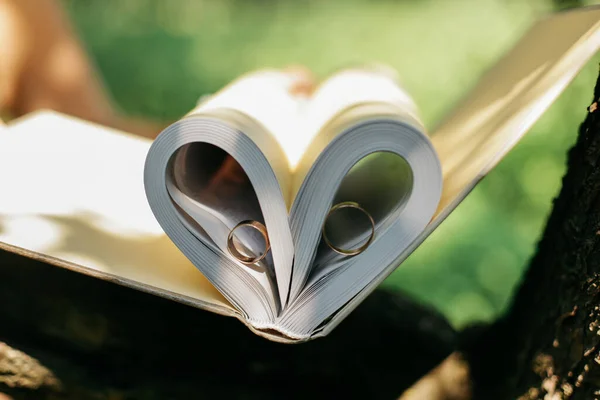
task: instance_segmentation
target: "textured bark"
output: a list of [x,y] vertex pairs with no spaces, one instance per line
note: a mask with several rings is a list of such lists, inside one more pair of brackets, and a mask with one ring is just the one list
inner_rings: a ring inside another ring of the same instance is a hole
[[535,255],[507,316],[489,328],[469,330],[463,333],[461,346],[469,361],[476,399],[600,399],[600,111],[596,102],[600,100],[600,77],[588,114],[580,129],[576,145],[569,151],[567,172],[563,179],[563,186],[559,195],[555,200],[553,209]]
[[[217,315],[7,253],[0,253],[0,343],[0,377],[0,391],[16,399],[107,399],[114,400],[133,399],[260,398],[396,398],[409,386],[449,355],[455,348],[456,334],[442,316],[399,295],[381,290],[376,292],[328,337],[300,345],[286,345],[270,342],[253,334],[237,320]],[[22,368],[1,369],[8,353]]]

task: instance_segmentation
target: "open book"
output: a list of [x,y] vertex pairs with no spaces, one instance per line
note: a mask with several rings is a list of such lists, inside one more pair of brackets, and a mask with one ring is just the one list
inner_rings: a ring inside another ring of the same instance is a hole
[[324,80],[310,97],[293,94],[294,76],[272,69],[245,75],[201,103],[195,109],[161,133],[154,142],[50,112],[42,112],[14,121],[0,132],[0,248],[240,319],[259,335],[282,342],[303,341],[328,334],[422,242],[517,142],[600,47],[600,8],[594,7],[556,14],[537,22],[512,50],[495,65],[438,128],[428,133],[419,119],[417,107],[388,72],[374,67],[343,70]]
[[[328,79],[308,98],[294,95],[295,75],[278,71],[261,71],[242,77],[200,105],[196,109],[161,133],[151,147],[147,157],[144,180],[149,203],[163,229],[186,256],[241,313],[254,328],[277,331],[290,338],[307,339],[326,320],[393,264],[424,229],[432,218],[441,197],[442,175],[439,159],[409,97],[386,72],[372,68],[341,71]],[[343,203],[348,206],[330,212],[332,208]],[[253,222],[237,227],[243,221]]]

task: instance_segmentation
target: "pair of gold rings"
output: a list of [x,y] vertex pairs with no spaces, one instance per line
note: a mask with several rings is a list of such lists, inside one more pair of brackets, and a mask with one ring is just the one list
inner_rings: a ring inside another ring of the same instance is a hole
[[[265,258],[270,248],[270,243],[266,227],[260,222],[252,220],[245,220],[236,225],[229,233],[227,241],[227,247],[230,254],[244,264],[249,265],[258,263]],[[368,218],[371,226],[370,236],[364,244],[356,248],[350,249],[343,249],[333,244],[327,236],[324,223],[322,229],[322,235],[325,242],[332,250],[339,254],[346,256],[354,256],[360,254],[366,250],[373,241],[375,234],[375,222],[371,215],[357,203],[348,201],[339,203],[330,209],[325,219],[326,222],[332,214],[341,209],[348,208],[353,208],[358,210],[365,214]],[[256,257],[251,257],[244,254],[237,249],[233,240],[234,231],[245,226],[250,227],[258,231],[263,236],[265,243],[265,249],[263,253]]]

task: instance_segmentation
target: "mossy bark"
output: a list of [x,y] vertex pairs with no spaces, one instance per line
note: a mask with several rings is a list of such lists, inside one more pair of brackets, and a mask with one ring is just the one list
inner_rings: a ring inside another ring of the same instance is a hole
[[537,250],[507,315],[489,328],[468,330],[462,334],[462,350],[468,358],[476,399],[600,399],[600,108],[597,103],[600,99],[600,77],[588,113],[580,128],[577,142],[569,153],[567,170],[559,196],[555,199],[553,208]]

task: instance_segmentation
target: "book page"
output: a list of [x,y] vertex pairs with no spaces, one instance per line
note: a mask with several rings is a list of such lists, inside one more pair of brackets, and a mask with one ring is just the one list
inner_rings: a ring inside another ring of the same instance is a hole
[[[298,117],[298,103],[293,88],[299,78],[296,74],[273,70],[260,70],[243,75],[213,95],[202,100],[195,109],[163,131],[153,143],[148,153],[144,175],[146,192],[151,207],[164,230],[180,249],[187,248],[187,256],[222,293],[239,308],[250,311],[241,304],[250,302],[252,295],[240,293],[241,287],[250,285],[262,300],[270,299],[271,304],[268,308],[274,312],[278,308],[275,303],[285,303],[291,275],[294,249],[287,219],[291,177],[287,152],[295,148],[288,139],[298,137],[293,133]],[[234,228],[233,239],[254,256],[265,254],[266,241],[262,234],[246,227],[235,229],[240,222],[249,220],[259,222],[267,228],[270,247],[264,260],[265,267],[256,269],[243,264],[230,253],[227,244],[229,234]],[[214,253],[224,259],[231,279],[225,277],[224,269],[207,260]],[[207,242],[204,234],[193,228],[182,218],[182,214],[192,217],[212,240]],[[276,277],[277,287],[273,286],[265,274]],[[218,248],[205,253],[213,242]],[[239,293],[236,301],[230,297],[235,290]],[[256,280],[261,282],[262,288],[254,286]],[[249,279],[248,274],[254,275],[256,279]],[[177,203],[178,209],[173,209],[173,203]],[[186,234],[193,233],[194,239]]]
[[202,101],[187,115],[194,115],[200,113],[210,113],[224,109],[238,111],[252,118],[263,129],[249,129],[244,132],[250,135],[259,131],[267,131],[281,149],[271,149],[272,145],[266,138],[256,135],[251,137],[267,157],[279,181],[288,209],[291,204],[290,194],[291,174],[293,167],[302,154],[308,140],[305,129],[305,124],[303,112],[306,102],[306,98],[293,94],[292,88],[296,84],[298,77],[292,73],[276,70],[265,69],[248,73],[238,78],[213,95]]
[[[378,117],[387,113],[392,115],[400,113],[415,121],[423,131],[425,130],[419,117],[416,105],[405,90],[398,83],[394,76],[386,69],[376,66],[366,66],[362,68],[357,68],[339,71],[326,80],[317,88],[304,112],[306,144],[302,155],[293,166],[292,200],[296,197],[310,169],[326,147],[345,129],[360,121]],[[354,108],[365,105],[373,105],[366,114],[358,115]],[[380,110],[372,111],[380,104],[386,106]]]
[[[212,241],[225,255],[227,251],[227,238],[231,229],[240,221],[253,220],[265,224],[258,199],[248,176],[238,162],[218,147],[205,143],[194,143],[183,146],[174,156],[171,163],[172,167],[167,173],[167,189],[171,197],[181,210],[194,219],[203,231],[199,236],[205,237],[204,241]],[[235,234],[248,248],[251,253],[258,255],[264,247],[264,239],[256,230],[240,230]]]
[[[353,264],[357,259],[366,260],[360,267],[359,275],[343,280],[349,285],[343,289],[345,294],[361,289],[380,272],[381,268],[367,260],[375,251],[384,256],[390,251],[399,253],[424,229],[437,207],[441,190],[441,168],[434,150],[417,115],[416,107],[408,95],[391,76],[376,69],[365,68],[342,71],[326,81],[314,95],[307,113],[308,123],[314,123],[317,132],[300,162],[294,176],[294,201],[290,215],[290,223],[296,252],[290,302],[296,306],[306,298],[304,291],[313,292],[314,288],[305,286],[312,272],[320,276],[322,271],[330,270],[324,263],[337,256],[321,244],[324,240],[322,233],[324,223],[329,236],[345,249],[356,249],[365,244],[369,247],[355,257],[343,257],[343,263]],[[334,215],[331,219],[329,214],[333,205],[343,201],[356,202],[365,212],[343,210],[338,216],[349,221],[343,223]],[[395,244],[388,248],[380,247],[387,236],[394,236]],[[369,163],[369,158],[380,162]],[[337,288],[330,293],[335,296]],[[393,172],[395,176],[385,175]]]
[[586,63],[600,49],[600,6],[560,13],[541,21],[479,81],[476,87],[451,115],[432,133],[432,141],[441,159],[444,178],[444,189],[437,215],[447,215],[488,171],[499,162],[558,96]]
[[0,131],[0,185],[3,189],[0,199],[0,248],[80,272],[227,315],[236,313],[228,302],[174,245],[157,223],[146,201],[143,184],[143,167],[150,140],[112,130],[52,112],[42,112],[26,116]]

